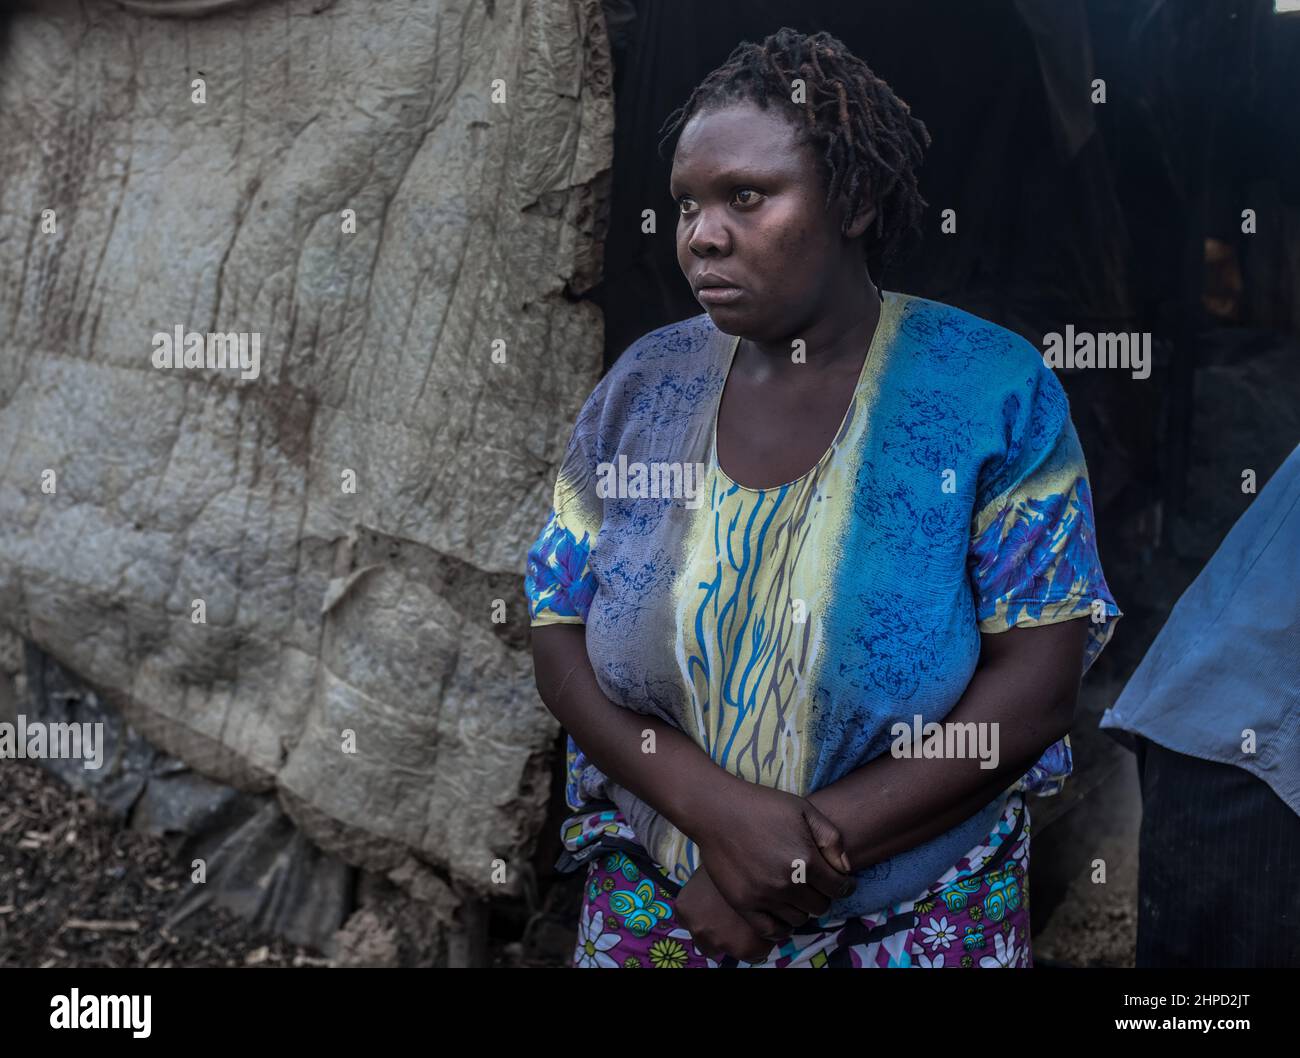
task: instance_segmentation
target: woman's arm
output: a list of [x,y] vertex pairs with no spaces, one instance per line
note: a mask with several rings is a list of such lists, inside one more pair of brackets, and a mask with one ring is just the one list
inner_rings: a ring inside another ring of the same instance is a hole
[[[543,702],[589,758],[605,774],[656,810],[698,845],[711,807],[724,803],[740,780],[714,763],[704,750],[678,729],[660,719],[618,707],[605,696],[597,681],[586,650],[584,625],[558,624],[533,628],[532,637],[536,683]],[[646,736],[646,731],[654,733],[653,743]]]
[[[842,894],[847,878],[840,867],[847,867],[841,835],[830,820],[804,798],[747,782],[725,770],[683,732],[662,720],[616,706],[601,690],[587,655],[584,626],[561,623],[532,629],[536,682],[543,701],[601,772],[655,809],[695,842],[714,882],[757,937],[782,935],[783,926],[793,926],[825,912],[833,898]],[[723,924],[718,933],[737,940],[736,929]],[[654,732],[654,752],[646,752],[648,731]]]
[[887,752],[806,798],[834,822],[843,835],[850,863],[855,871],[880,862],[943,833],[971,817],[1028,770],[1046,748],[1070,731],[1080,682],[1088,619],[1080,618],[1058,623],[982,634],[980,663],[964,694],[942,723],[997,724],[999,759],[997,768],[981,769],[979,759],[897,758]]

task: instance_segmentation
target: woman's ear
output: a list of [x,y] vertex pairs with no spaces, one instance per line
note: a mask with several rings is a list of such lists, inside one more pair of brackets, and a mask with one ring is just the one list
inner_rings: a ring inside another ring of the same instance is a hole
[[878,211],[874,204],[864,203],[856,215],[844,221],[841,228],[842,234],[849,239],[858,238],[867,232],[876,219]]

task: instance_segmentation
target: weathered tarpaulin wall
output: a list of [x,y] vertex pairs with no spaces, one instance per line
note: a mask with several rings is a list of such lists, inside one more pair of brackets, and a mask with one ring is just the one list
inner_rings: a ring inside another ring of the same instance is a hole
[[[547,513],[551,477],[580,404],[599,374],[603,332],[598,310],[574,299],[597,281],[613,123],[607,43],[598,0],[305,0],[178,3],[45,2],[10,17],[0,59],[0,621],[101,690],[148,739],[215,779],[252,791],[273,791],[311,838],[357,865],[409,874],[429,863],[469,886],[491,892],[490,861],[515,856],[538,831],[548,793],[546,759],[557,729],[533,690],[521,586],[524,552]],[[155,367],[155,334],[240,333],[260,343],[257,370]]]

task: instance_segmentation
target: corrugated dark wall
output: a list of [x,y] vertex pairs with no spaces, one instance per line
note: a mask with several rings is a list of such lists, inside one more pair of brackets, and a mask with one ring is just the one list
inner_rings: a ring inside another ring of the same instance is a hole
[[[687,0],[606,0],[617,66],[614,182],[604,279],[593,295],[605,311],[607,364],[648,329],[701,312],[675,262],[674,209],[667,188],[671,159],[655,152],[662,121],[742,39],[759,40],[783,25],[834,33],[884,77],[927,125],[934,140],[921,174],[921,189],[931,206],[923,241],[912,256],[877,278],[884,286],[946,301],[1010,327],[1035,342],[1070,323],[1080,330],[1152,332],[1155,366],[1145,381],[1119,371],[1062,372],[1093,479],[1104,556],[1114,589],[1135,602],[1140,617],[1098,665],[1130,670],[1167,612],[1166,592],[1178,593],[1251,499],[1225,481],[1198,493],[1197,430],[1232,431],[1226,442],[1265,482],[1297,440],[1288,422],[1253,421],[1247,392],[1230,423],[1197,421],[1196,387],[1207,366],[1249,360],[1251,352],[1300,334],[1300,226],[1300,17],[1274,15],[1271,0],[994,0],[965,5],[942,0],[823,0],[691,3]],[[1245,273],[1235,319],[1209,319],[1203,305],[1206,237],[1229,246]],[[1192,563],[1150,600],[1128,566],[1146,566],[1163,553]],[[1068,106],[1049,84],[1086,94],[1094,76],[1106,80],[1106,103]],[[1256,388],[1296,360],[1279,355],[1253,364]],[[1240,233],[1240,210],[1250,204],[1261,213],[1257,235]],[[958,234],[939,234],[939,210],[957,210]],[[640,216],[647,207],[657,212],[658,233],[642,234]],[[1178,535],[1181,522],[1210,528]]]

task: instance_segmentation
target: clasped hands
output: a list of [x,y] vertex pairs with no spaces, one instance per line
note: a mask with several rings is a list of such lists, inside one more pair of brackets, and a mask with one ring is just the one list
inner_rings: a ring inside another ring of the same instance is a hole
[[743,789],[696,834],[701,864],[677,895],[676,914],[702,953],[717,962],[727,954],[746,962],[760,962],[799,925],[826,912],[833,901],[850,894],[855,887],[841,833],[836,826],[804,797],[746,782]]

